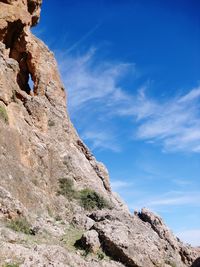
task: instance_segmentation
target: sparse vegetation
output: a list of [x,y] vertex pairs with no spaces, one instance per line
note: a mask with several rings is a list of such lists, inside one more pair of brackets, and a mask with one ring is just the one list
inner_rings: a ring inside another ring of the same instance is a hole
[[5,107],[1,106],[0,107],[0,119],[1,119],[6,123],[8,123],[9,118],[8,120],[8,115],[6,110]]
[[65,196],[68,200],[77,199],[82,207],[86,210],[110,208],[110,206],[108,202],[105,198],[100,195],[95,191],[89,188],[83,189],[79,191],[74,190],[74,186],[73,181],[67,178],[63,178],[59,180],[59,189],[58,193]]
[[77,245],[78,240],[80,240],[84,232],[82,229],[79,229],[72,225],[70,225],[70,226],[67,230],[65,235],[63,236],[62,240],[65,244],[70,250],[74,250],[78,248]]
[[109,258],[102,250],[101,248],[97,253],[97,256],[99,260],[109,259]]
[[101,248],[100,248],[96,254],[91,253],[89,249],[84,247],[81,241],[81,238],[84,232],[84,230],[79,228],[77,228],[73,225],[70,225],[70,226],[67,230],[65,235],[63,236],[62,240],[65,244],[69,250],[73,251],[78,250],[80,251],[82,257],[86,258],[86,257],[90,256],[99,260],[99,261],[104,260],[110,260],[110,257],[107,256]]
[[172,262],[167,260],[167,261],[164,262],[172,267],[177,267],[176,263]]
[[14,219],[8,222],[7,225],[9,228],[17,232],[21,232],[28,235],[31,234],[33,234],[31,229],[31,225],[29,223],[26,219],[27,218],[21,217]]
[[95,191],[88,188],[84,189],[79,192],[80,196],[79,198],[81,206],[82,206],[87,210],[92,210],[97,208],[98,209],[108,208],[109,206],[108,202],[101,196],[96,192]]
[[59,180],[59,189],[58,193],[62,195],[63,195],[70,200],[73,200],[71,199],[76,198],[77,194],[74,188],[74,186],[73,181],[67,178],[63,178]]
[[79,250],[81,256],[85,258],[89,255],[91,254],[89,250],[88,249],[83,247],[81,243],[81,238],[84,232],[84,230],[76,227],[74,225],[70,225],[70,226],[67,230],[65,235],[63,236],[62,240],[69,250],[74,251]]
[[2,266],[4,267],[17,267],[21,266],[17,263],[7,263]]

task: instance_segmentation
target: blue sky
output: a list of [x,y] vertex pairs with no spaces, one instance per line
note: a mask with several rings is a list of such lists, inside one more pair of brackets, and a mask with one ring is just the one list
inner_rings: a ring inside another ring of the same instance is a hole
[[99,160],[105,163],[110,173],[113,190],[118,192],[128,204],[131,210],[147,207],[161,215],[172,230],[183,240],[194,245],[200,245],[200,16],[200,2],[196,0],[114,0],[88,0],[84,1],[72,0],[44,0],[40,25],[32,30],[39,37],[53,50],[58,61],[63,81],[67,89],[68,99],[68,107],[72,120],[80,135]]

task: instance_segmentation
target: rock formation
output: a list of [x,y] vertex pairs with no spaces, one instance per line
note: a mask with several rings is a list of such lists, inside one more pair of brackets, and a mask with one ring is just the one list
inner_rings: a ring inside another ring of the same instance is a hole
[[[15,263],[15,266],[72,266],[96,266],[161,267],[174,266],[178,267],[197,266],[200,255],[199,251],[180,242],[163,223],[162,219],[147,210],[143,209],[140,213],[130,214],[126,206],[110,188],[108,172],[102,163],[97,162],[93,155],[80,139],[73,126],[66,111],[66,100],[65,91],[58,72],[56,63],[53,53],[39,40],[31,33],[30,27],[38,23],[40,12],[41,0],[0,0],[0,240],[1,244],[0,255],[0,266],[7,266]],[[30,78],[34,86],[30,86]]]

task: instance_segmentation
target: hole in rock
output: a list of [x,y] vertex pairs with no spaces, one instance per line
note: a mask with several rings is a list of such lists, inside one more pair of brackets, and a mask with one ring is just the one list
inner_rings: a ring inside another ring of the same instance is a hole
[[33,1],[29,1],[28,4],[28,11],[30,14],[34,14],[33,13],[36,7],[36,3]]
[[[8,22],[7,24],[7,28],[0,31],[0,35],[2,35],[2,40],[6,47],[6,49],[9,49],[9,57],[14,59],[18,62],[19,66],[19,71],[17,75],[17,82],[20,88],[28,94],[32,93],[34,90],[34,82],[32,78],[32,75],[29,69],[28,63],[30,59],[28,54],[26,51],[26,42],[25,42],[23,29],[25,25],[20,19],[19,20],[12,22]],[[30,5],[29,6],[29,12],[33,12],[35,8],[35,5],[34,0],[29,0]],[[0,2],[5,2],[3,3],[11,2],[8,0],[0,0]]]
[[30,90],[29,94],[30,92],[34,92],[34,82],[33,82],[31,74],[29,74],[28,83]]
[[7,27],[5,36],[3,41],[6,46],[6,48],[8,48],[12,49],[14,45],[16,40],[17,40],[20,35],[20,33],[21,33],[24,26],[20,20],[13,22],[8,22],[8,27]]
[[33,94],[34,90],[34,81],[33,81],[31,73],[27,70],[29,69],[24,69],[20,68],[20,72],[18,73],[17,80],[19,87],[28,94]]
[[8,0],[0,0],[0,2],[6,3],[9,4],[11,2]]

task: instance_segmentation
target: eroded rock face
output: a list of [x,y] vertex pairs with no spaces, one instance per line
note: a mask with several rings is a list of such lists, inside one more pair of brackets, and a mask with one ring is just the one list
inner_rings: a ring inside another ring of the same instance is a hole
[[145,222],[151,225],[152,229],[156,232],[161,239],[167,241],[169,246],[174,250],[179,253],[180,256],[182,261],[183,262],[188,266],[190,266],[198,255],[191,247],[187,246],[187,247],[176,237],[173,234],[169,229],[164,223],[162,219],[158,216],[146,209],[142,209],[140,213],[137,214],[140,219]]
[[101,246],[99,239],[99,236],[97,232],[98,231],[92,230],[85,232],[82,237],[80,241],[83,248],[84,248],[93,253],[97,253],[99,250]]
[[[46,198],[44,192],[49,194],[56,189],[59,178],[70,177],[75,180],[77,187],[90,186],[95,183],[94,187],[101,190],[103,194],[109,197],[108,191],[109,187],[108,175],[103,166],[101,166],[95,161],[94,157],[88,158],[79,137],[73,127],[66,112],[66,101],[64,89],[57,69],[57,65],[54,56],[43,43],[31,34],[29,27],[33,25],[32,19],[39,16],[41,1],[19,1],[0,2],[0,25],[1,55],[0,60],[1,64],[0,75],[1,80],[0,87],[0,100],[4,105],[9,118],[9,125],[2,124],[1,131],[0,141],[2,145],[0,149],[6,150],[6,156],[2,159],[0,163],[2,171],[0,175],[2,181],[7,181],[8,172],[11,178],[9,183],[6,183],[9,190],[17,192],[18,188],[16,183],[20,183],[22,187],[27,188],[23,193],[18,193],[17,197],[21,196],[26,204],[30,202],[34,205],[42,205],[42,200],[38,204],[36,199],[42,194],[42,199]],[[37,193],[26,185],[31,181],[39,186]],[[31,91],[28,81],[31,75],[34,85],[33,92]],[[10,33],[8,23],[12,23],[13,29]],[[9,157],[13,158],[8,165]],[[6,42],[10,37],[10,43]],[[21,26],[17,27],[20,22]]]
[[191,266],[194,261],[198,256],[198,254],[195,250],[188,246],[186,246],[176,238],[163,222],[161,218],[147,210],[143,209],[141,212],[133,216],[119,212],[110,212],[100,211],[92,213],[90,217],[97,222],[93,227],[99,234],[100,240],[105,251],[115,259],[125,264],[125,266],[132,267],[141,267],[146,266],[150,267],[157,266],[177,266],[182,267],[187,266]]
[[29,27],[34,25],[37,24],[38,20],[39,20],[40,12],[41,0],[1,0],[0,3],[0,41],[6,44],[6,48],[12,48],[15,42],[22,32],[26,26]]
[[[13,259],[23,260],[22,266],[69,266],[69,261],[73,261],[75,266],[103,266],[166,267],[175,264],[180,267],[190,266],[200,253],[185,246],[175,238],[159,217],[146,210],[132,217],[125,204],[111,191],[108,173],[104,165],[97,161],[79,137],[70,120],[66,110],[66,98],[53,53],[39,40],[30,31],[30,27],[36,24],[39,19],[41,0],[0,0],[0,226],[1,236],[0,265]],[[63,178],[73,180],[76,191],[88,187],[96,191],[111,203],[112,209],[90,212],[84,210],[76,199],[70,200],[58,194],[59,180]],[[75,225],[77,229],[81,228],[85,233],[83,237],[86,247],[90,246],[92,252],[96,252],[97,248],[101,247],[113,260],[99,260],[93,256],[87,260],[81,256],[80,252],[73,253],[65,243],[64,234],[66,229],[70,224]],[[39,225],[40,233],[32,244],[22,233],[15,233],[12,238],[5,222],[22,216],[27,218],[35,227]],[[30,76],[34,85],[32,90],[30,87],[29,82]],[[35,248],[34,242],[41,244]]]

